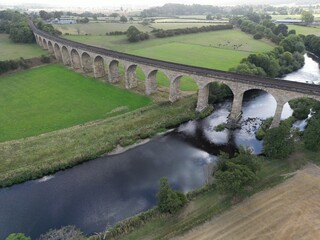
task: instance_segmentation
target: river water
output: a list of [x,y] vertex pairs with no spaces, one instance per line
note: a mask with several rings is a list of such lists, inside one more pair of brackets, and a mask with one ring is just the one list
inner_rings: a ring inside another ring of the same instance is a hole
[[[225,130],[219,133],[214,130],[215,126],[226,121],[231,109],[231,100],[227,100],[223,103],[216,105],[214,113],[201,121],[191,121],[166,134],[152,138],[149,142],[119,154],[105,156],[44,178],[5,188],[0,190],[0,239],[4,239],[9,234],[13,232],[22,232],[34,239],[51,228],[59,228],[65,225],[75,225],[87,234],[102,231],[117,222],[152,207],[156,204],[156,193],[159,188],[159,178],[168,177],[170,184],[176,189],[186,192],[204,185],[208,176],[208,164],[213,162],[217,159],[217,155],[221,150],[233,154],[240,145],[249,147],[257,154],[262,153],[262,141],[257,141],[254,134],[260,125],[262,120],[273,116],[276,108],[276,102],[270,94],[259,91],[250,91],[244,97],[241,123],[243,128],[233,131]],[[319,67],[312,59],[306,56],[306,66],[295,73],[289,74],[286,78],[301,81],[307,79],[315,83],[320,81]],[[282,114],[283,119],[291,116],[292,111],[287,103]],[[305,121],[295,123],[297,127],[304,128]],[[313,75],[309,75],[310,71]]]

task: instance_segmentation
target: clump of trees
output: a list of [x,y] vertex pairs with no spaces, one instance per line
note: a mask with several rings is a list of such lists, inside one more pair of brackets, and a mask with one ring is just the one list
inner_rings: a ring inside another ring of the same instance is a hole
[[63,33],[58,30],[54,29],[54,27],[50,24],[44,23],[43,21],[39,21],[34,23],[36,24],[36,25],[38,29],[39,29],[48,33],[52,35],[60,35]]
[[313,24],[314,18],[314,14],[313,16],[312,12],[308,11],[303,11],[301,14],[301,20],[307,25],[311,24],[312,22]]
[[187,202],[186,196],[183,193],[173,190],[169,184],[167,178],[162,178],[160,181],[160,189],[158,193],[157,192],[158,204],[158,208],[160,212],[165,213],[169,213],[171,214],[176,212],[184,206]]
[[78,22],[76,23],[83,23],[84,24],[89,23],[89,18],[87,17],[83,17],[85,18],[75,20]]
[[15,70],[19,68],[28,68],[28,65],[26,61],[22,58],[21,58],[17,60],[10,60],[0,61],[0,74],[10,71]]
[[291,135],[292,118],[289,118],[289,119],[281,123],[279,127],[273,128],[266,132],[263,144],[264,152],[266,156],[274,159],[284,159],[286,158],[293,152],[294,148],[294,140],[292,134]]
[[320,57],[320,37],[316,36],[312,34],[313,35],[308,35],[304,37],[304,41],[306,49],[306,50],[311,52],[317,56]]
[[196,33],[203,32],[215,31],[222,30],[232,29],[234,27],[233,26],[229,24],[224,24],[226,25],[213,25],[198,27],[185,28],[175,29],[164,30],[162,29],[156,29],[152,30],[152,33],[154,33],[154,36],[158,38],[162,38],[174,36],[179,35]]
[[148,39],[149,39],[149,34],[147,33],[148,32],[144,33],[140,31],[134,26],[130,26],[127,31],[126,33],[127,37],[130,42],[135,42],[142,41]]
[[14,42],[21,43],[30,43],[35,42],[35,39],[33,33],[30,28],[28,22],[28,20],[26,16],[16,11],[8,10],[4,10],[6,11],[0,11],[0,33],[6,33],[10,35],[10,39]]
[[227,194],[233,197],[236,197],[245,193],[247,188],[253,185],[258,179],[258,173],[261,167],[261,160],[248,149],[240,148],[239,153],[234,158],[228,159],[223,155],[219,158],[218,168],[214,175],[215,179],[215,184],[218,190],[222,193]]

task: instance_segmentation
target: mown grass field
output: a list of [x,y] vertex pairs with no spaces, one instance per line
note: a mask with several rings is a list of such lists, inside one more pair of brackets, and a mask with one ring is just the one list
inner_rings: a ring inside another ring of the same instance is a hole
[[219,31],[178,36],[160,39],[152,39],[147,41],[143,41],[135,43],[129,43],[125,36],[65,36],[67,39],[93,45],[142,56],[180,63],[223,70],[227,70],[232,67],[238,64],[242,58],[246,57],[253,52],[262,52],[270,50],[275,46],[268,42],[254,40],[251,35],[246,34],[238,30],[224,30]]
[[135,22],[136,23],[114,23],[98,22],[100,23],[95,22],[91,22],[87,24],[77,24],[59,25],[57,24],[53,25],[56,29],[60,30],[63,34],[68,33],[74,35],[78,35],[78,29],[79,31],[79,35],[106,35],[107,32],[120,31],[125,31],[132,25],[138,28],[139,30],[144,32],[153,30],[151,28]]
[[61,65],[47,65],[0,78],[0,141],[4,141],[26,137],[69,127],[89,121],[100,119],[130,111],[150,104],[151,100],[145,96],[141,96],[129,91],[112,86],[74,72]]
[[[289,19],[299,19],[300,21],[301,17],[301,14],[296,14],[298,15],[271,15],[272,19],[280,20]],[[315,18],[315,20],[319,20],[320,18],[320,14],[313,14]]]
[[36,44],[25,44],[15,43],[10,40],[8,34],[0,34],[0,61],[7,60],[11,60],[18,59],[22,57],[26,59],[40,56],[43,54],[47,54],[47,52],[38,47]]
[[297,34],[301,34],[306,35],[313,34],[319,36],[320,36],[320,27],[312,27],[304,26],[290,25],[286,25],[288,26],[288,30],[295,29]]

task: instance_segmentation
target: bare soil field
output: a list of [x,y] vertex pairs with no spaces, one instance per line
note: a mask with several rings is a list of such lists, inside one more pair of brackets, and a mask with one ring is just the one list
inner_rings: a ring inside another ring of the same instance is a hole
[[192,239],[203,240],[252,240],[256,239],[263,240],[315,240],[320,239],[320,167],[309,163],[306,167],[298,171],[286,181],[275,187],[259,193],[241,203],[236,205],[228,211],[189,232],[183,236],[176,239],[190,240]]

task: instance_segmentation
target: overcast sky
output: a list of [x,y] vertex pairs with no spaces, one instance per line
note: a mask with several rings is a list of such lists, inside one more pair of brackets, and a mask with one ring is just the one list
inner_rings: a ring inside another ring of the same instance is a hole
[[[88,6],[92,7],[99,6],[138,6],[157,6],[162,5],[166,3],[176,3],[191,4],[195,3],[200,4],[219,5],[224,4],[228,4],[231,2],[240,4],[244,2],[243,0],[222,0],[224,1],[218,0],[0,0],[0,4],[16,4],[33,3],[37,3],[48,4],[58,6],[74,6],[81,7]],[[256,0],[257,4],[262,1]]]

